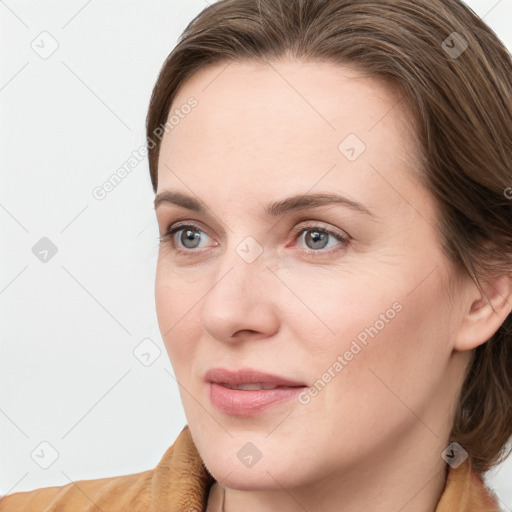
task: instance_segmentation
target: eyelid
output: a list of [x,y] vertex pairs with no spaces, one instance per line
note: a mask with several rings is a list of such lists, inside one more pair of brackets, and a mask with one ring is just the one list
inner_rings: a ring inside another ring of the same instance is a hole
[[317,228],[330,234],[334,236],[338,236],[348,241],[353,238],[346,232],[338,228],[331,227],[331,226],[321,221],[310,220],[308,221],[301,222],[294,227],[291,232],[290,236],[296,237],[296,235],[301,233],[302,231],[310,229]]
[[[183,229],[188,228],[192,228],[192,230],[202,233],[212,238],[209,234],[207,230],[203,229],[197,221],[178,221],[170,224],[167,228],[164,235],[160,236],[159,239],[161,243],[169,239],[173,245],[175,245],[173,239],[176,233]],[[174,248],[175,251],[180,252],[187,252],[191,253],[194,252],[198,253],[201,250],[190,250],[178,248]],[[213,245],[217,245],[220,243],[217,242]]]
[[[302,232],[316,228],[320,231],[327,233],[337,239],[342,248],[346,248],[353,239],[348,233],[338,228],[335,228],[321,221],[315,220],[302,221],[294,227],[290,233],[289,240],[296,241]],[[175,253],[187,253],[191,255],[199,255],[207,248],[199,249],[183,249],[179,247],[175,247],[174,237],[176,233],[185,228],[192,228],[192,230],[205,234],[211,238],[207,231],[201,227],[199,222],[195,221],[176,221],[168,226],[164,235],[158,238],[162,243],[169,239]],[[327,250],[297,249],[306,254],[316,256],[327,256],[340,250],[340,247]],[[219,245],[219,242],[215,242],[215,246]],[[289,246],[287,241],[286,246]]]
[[311,220],[300,223],[294,227],[290,235],[290,237],[294,243],[298,240],[303,232],[308,231],[314,231],[315,228],[319,231],[326,233],[336,239],[339,243],[335,246],[327,249],[317,250],[305,248],[300,248],[294,249],[309,257],[318,258],[324,258],[334,257],[339,253],[347,250],[351,244],[353,238],[345,231],[330,226],[321,221],[314,220]]

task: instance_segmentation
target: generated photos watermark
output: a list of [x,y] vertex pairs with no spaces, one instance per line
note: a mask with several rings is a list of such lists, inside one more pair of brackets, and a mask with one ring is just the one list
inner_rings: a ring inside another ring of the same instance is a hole
[[103,200],[144,160],[150,150],[156,146],[155,138],[161,141],[165,133],[168,133],[178,125],[198,104],[197,99],[192,96],[183,104],[168,116],[167,120],[164,124],[160,124],[152,133],[153,137],[148,136],[146,143],[135,150],[131,154],[114,173],[112,173],[104,183],[93,188],[92,193],[93,197],[99,201]]
[[395,301],[392,306],[379,316],[373,325],[364,328],[352,341],[349,348],[342,355],[338,355],[336,359],[315,383],[299,394],[297,399],[302,405],[306,405],[310,403],[312,398],[317,396],[327,385],[338,374],[368,345],[369,338],[373,339],[402,311],[403,307],[399,301]]

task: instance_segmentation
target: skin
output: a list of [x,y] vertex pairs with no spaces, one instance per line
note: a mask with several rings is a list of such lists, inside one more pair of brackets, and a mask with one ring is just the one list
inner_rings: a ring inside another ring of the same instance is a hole
[[[175,97],[171,112],[194,96],[199,104],[163,138],[160,153],[157,194],[169,189],[193,196],[208,205],[206,215],[164,202],[155,209],[162,239],[158,258],[155,294],[159,326],[180,388],[181,398],[194,442],[209,471],[226,490],[225,511],[344,511],[378,510],[382,512],[434,512],[444,485],[446,465],[440,454],[446,448],[457,396],[472,349],[489,339],[510,311],[510,280],[496,279],[488,289],[492,302],[486,299],[469,278],[456,272],[441,249],[435,201],[414,175],[420,167],[411,115],[396,90],[345,65],[282,60],[269,63],[244,62],[215,64],[194,74]],[[310,387],[350,348],[352,341],[398,302],[402,308],[308,404],[288,401],[255,416],[240,418],[222,413],[212,405],[204,375],[210,367],[254,368],[306,382]],[[271,217],[265,214],[266,205],[292,195],[333,191],[364,205],[372,216],[335,203]],[[180,221],[196,225],[202,238],[199,248],[186,248],[178,235],[165,236],[168,228]],[[355,161],[349,161],[337,147],[350,134],[356,134],[367,148]],[[351,236],[348,245],[329,235],[326,248],[315,246],[309,238],[318,226]],[[235,248],[250,235],[264,250],[251,264],[242,259]],[[236,454],[249,441],[263,454],[250,469],[242,464]]]

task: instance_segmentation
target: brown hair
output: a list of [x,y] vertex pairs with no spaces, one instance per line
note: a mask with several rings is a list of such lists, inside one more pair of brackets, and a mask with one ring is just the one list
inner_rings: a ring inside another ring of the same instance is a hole
[[[509,53],[492,30],[468,7],[457,0],[221,0],[208,7],[192,20],[162,67],[152,95],[147,118],[148,149],[151,179],[156,193],[159,149],[161,128],[166,122],[173,99],[188,77],[207,65],[224,61],[261,60],[290,57],[306,60],[321,60],[350,65],[375,77],[393,81],[404,95],[417,119],[417,130],[424,162],[423,179],[439,205],[443,246],[454,267],[470,274],[477,286],[488,277],[512,273],[512,201],[506,192],[512,184],[512,65]],[[450,437],[467,451],[473,467],[483,473],[504,458],[506,443],[512,433],[512,314],[505,321],[491,339],[474,350],[459,400]]]

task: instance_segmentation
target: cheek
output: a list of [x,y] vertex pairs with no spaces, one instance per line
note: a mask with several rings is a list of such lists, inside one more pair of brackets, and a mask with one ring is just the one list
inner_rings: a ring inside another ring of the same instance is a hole
[[208,285],[203,270],[198,268],[193,270],[180,268],[165,260],[169,258],[162,249],[158,258],[155,281],[155,299],[157,316],[161,329],[162,335],[182,322],[187,320],[197,314],[201,299],[204,295]]
[[178,368],[184,368],[188,365],[177,364],[191,359],[195,351],[201,325],[197,319],[200,313],[200,301],[204,293],[202,281],[194,279],[185,279],[159,260],[157,267],[155,282],[155,305],[159,329],[173,367]]
[[[346,275],[328,279],[310,275],[287,281],[293,284],[294,291],[303,301],[280,298],[280,311],[293,331],[293,338],[300,341],[295,351],[311,364],[310,375],[311,379],[330,379],[328,373],[345,376],[333,386],[329,400],[336,400],[336,394],[350,392],[354,397],[365,398],[377,405],[386,395],[385,383],[379,382],[380,377],[397,392],[411,397],[414,402],[422,399],[441,377],[450,354],[450,306],[446,298],[446,280],[438,271],[416,287],[430,270],[412,268],[409,276],[405,269],[392,274],[387,268],[387,280],[373,276],[365,278]],[[388,390],[388,397],[396,400]]]
[[[449,322],[449,306],[443,298],[443,283],[438,275],[430,281],[423,283],[422,287],[409,294],[401,294],[392,292],[377,294],[368,293],[365,301],[355,297],[343,308],[336,324],[334,315],[331,319],[339,336],[329,346],[329,352],[317,368],[318,378],[330,367],[338,371],[334,385],[326,387],[324,407],[330,404],[338,419],[333,424],[341,425],[348,421],[352,425],[373,425],[383,433],[397,431],[406,424],[412,424],[418,420],[411,410],[418,414],[427,409],[443,378],[450,355]],[[346,421],[345,414],[347,410],[352,411],[352,418]],[[337,367],[333,368],[334,362],[338,362]]]
[[283,275],[283,279],[293,290],[295,297],[287,290],[283,290],[279,296],[277,305],[279,309],[282,321],[286,322],[286,326],[294,331],[298,339],[311,351],[319,354],[323,352],[331,358],[333,354],[342,353],[348,349],[351,341],[357,338],[363,345],[372,333],[379,335],[389,329],[389,325],[397,322],[403,307],[399,284],[389,286],[366,269],[366,274],[338,271],[330,269],[313,269],[299,273]]

